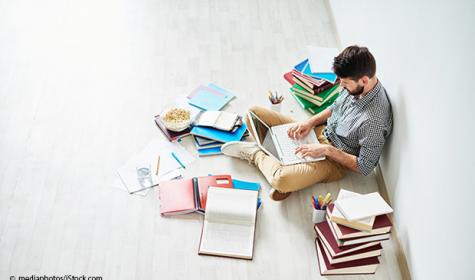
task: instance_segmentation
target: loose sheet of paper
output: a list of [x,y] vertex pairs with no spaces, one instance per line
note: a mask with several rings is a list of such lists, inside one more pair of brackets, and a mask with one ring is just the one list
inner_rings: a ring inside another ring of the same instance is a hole
[[[137,177],[137,165],[149,164],[151,171],[152,186],[158,184],[161,177],[173,171],[181,168],[181,166],[176,159],[172,156],[172,152],[175,154],[182,164],[186,166],[195,160],[196,158],[178,143],[171,143],[165,139],[155,138],[141,151],[133,156],[122,166],[117,169],[117,172],[122,182],[130,193],[134,193],[142,190],[144,187],[139,181]],[[158,156],[160,156],[158,175],[155,174],[158,162]]]
[[312,73],[333,73],[332,67],[333,67],[334,58],[339,54],[339,50],[336,48],[319,47],[313,46],[307,46],[308,56],[310,67]]

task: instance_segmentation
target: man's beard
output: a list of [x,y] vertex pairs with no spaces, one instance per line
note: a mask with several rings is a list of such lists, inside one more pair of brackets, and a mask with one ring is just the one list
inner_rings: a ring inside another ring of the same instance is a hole
[[364,90],[364,86],[362,86],[358,85],[358,87],[353,91],[349,91],[347,88],[348,93],[353,96],[358,96],[362,94]]

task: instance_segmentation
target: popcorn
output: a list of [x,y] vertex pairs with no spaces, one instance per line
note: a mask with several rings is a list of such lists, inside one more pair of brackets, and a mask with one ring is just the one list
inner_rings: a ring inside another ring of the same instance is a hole
[[180,123],[186,121],[190,119],[191,115],[190,111],[185,109],[179,108],[172,108],[167,112],[163,118],[163,120],[167,122]]

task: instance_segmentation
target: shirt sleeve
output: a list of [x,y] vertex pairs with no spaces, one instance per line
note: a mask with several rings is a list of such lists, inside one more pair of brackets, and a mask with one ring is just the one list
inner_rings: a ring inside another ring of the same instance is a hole
[[385,140],[385,126],[379,122],[370,120],[364,123],[358,130],[360,150],[359,154],[357,158],[357,164],[358,168],[363,175],[369,175],[373,170],[376,166],[378,162],[384,146]]

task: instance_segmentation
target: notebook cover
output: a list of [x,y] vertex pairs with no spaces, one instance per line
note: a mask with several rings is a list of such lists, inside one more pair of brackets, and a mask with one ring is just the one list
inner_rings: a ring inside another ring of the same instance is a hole
[[195,204],[192,179],[187,177],[187,179],[183,179],[167,181],[160,182],[158,192],[160,203],[160,211],[161,215],[174,215],[190,213],[197,210]]
[[217,147],[205,148],[201,148],[197,150],[199,156],[202,157],[207,156],[218,155],[223,154],[221,150],[221,147],[222,143],[220,143],[221,145]]
[[[212,175],[214,176],[210,176],[198,177],[198,181],[200,202],[200,206],[201,206],[200,210],[204,212],[206,208],[207,193],[210,186],[226,188],[232,188],[233,186],[232,179],[230,175]],[[227,181],[227,183],[219,183],[219,181]]]
[[[373,265],[377,265],[380,263],[377,257],[373,257],[345,262],[331,265],[324,251],[322,242],[317,237],[315,241],[317,254],[323,258],[324,264],[328,271],[332,271],[331,270],[348,268],[355,267]],[[327,275],[322,270],[323,264],[320,263],[320,258],[318,258],[319,270],[322,275]],[[351,273],[354,274],[374,274],[374,272],[362,272],[360,273]],[[341,274],[345,274],[343,271]],[[333,275],[338,275],[336,274],[330,274]]]
[[[194,194],[192,178],[167,181],[160,182],[159,189],[160,211],[161,215],[171,215],[184,214],[199,211],[204,212],[206,205],[207,193],[209,186],[212,186],[228,188],[232,188],[232,179],[230,175],[216,175],[212,176],[207,176],[197,177],[198,183],[199,194]],[[201,208],[198,208],[195,204],[195,195],[199,196]],[[217,183],[221,180],[225,180],[228,183]]]
[[215,129],[207,127],[201,127],[197,126],[192,128],[191,133],[191,134],[206,138],[225,143],[227,142],[234,141],[240,141],[247,129],[247,127],[245,123],[244,123],[234,132],[228,132]]
[[209,83],[208,86],[209,87],[216,90],[217,91],[223,93],[225,97],[228,101],[228,102],[234,98],[235,98],[235,94],[213,83]]
[[232,179],[233,187],[237,189],[251,190],[255,191],[259,191],[260,187],[260,184],[256,182],[251,182],[234,179]]
[[[391,221],[387,215],[378,215],[380,216],[376,216],[373,226],[373,230],[369,232],[364,232],[345,226],[332,222],[331,226],[335,228],[336,227],[339,229],[334,231],[338,232],[337,233],[339,239],[344,239],[353,238],[351,237],[345,237],[349,235],[362,233],[359,237],[366,236],[376,235],[372,233],[373,231],[382,228],[389,227],[389,228],[386,232],[390,232],[392,225]],[[329,205],[328,206],[328,213],[330,217],[334,207],[335,207],[333,203]],[[341,237],[340,235],[339,233],[341,233]],[[380,234],[382,233],[378,233],[376,234]]]
[[171,131],[167,129],[160,119],[160,115],[156,115],[154,118],[155,123],[165,136],[170,142],[176,141],[186,136],[190,135],[191,127],[184,130],[185,131],[177,132]]
[[210,87],[201,85],[192,92],[188,97],[188,103],[202,110],[211,110],[218,111],[222,109],[235,95],[231,96],[225,92],[217,90],[216,86]]

